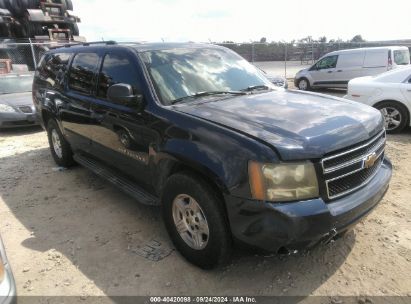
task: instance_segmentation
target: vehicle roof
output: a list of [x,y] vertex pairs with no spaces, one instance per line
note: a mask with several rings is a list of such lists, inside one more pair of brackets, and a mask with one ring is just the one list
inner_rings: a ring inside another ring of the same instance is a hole
[[347,53],[358,51],[363,51],[382,50],[400,50],[405,49],[403,50],[408,50],[408,48],[404,46],[385,46],[383,47],[375,47],[357,48],[349,49],[334,51],[327,54],[328,55],[334,55],[338,54]]
[[76,52],[87,49],[91,51],[96,49],[107,48],[127,48],[132,49],[138,52],[152,51],[159,50],[173,49],[194,48],[223,48],[217,45],[204,43],[196,43],[186,42],[182,43],[176,42],[160,42],[148,43],[144,42],[140,43],[136,42],[126,42],[118,43],[111,41],[107,42],[94,42],[78,44],[67,45],[61,48],[56,48],[49,51],[50,53],[69,52]]

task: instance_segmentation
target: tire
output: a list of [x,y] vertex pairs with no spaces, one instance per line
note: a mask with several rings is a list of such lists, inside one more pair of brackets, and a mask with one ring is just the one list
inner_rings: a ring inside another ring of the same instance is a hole
[[70,23],[69,28],[71,32],[72,36],[79,36],[79,31],[78,24],[76,23],[72,23],[74,24],[71,24]]
[[15,1],[20,1],[20,6],[23,10],[30,9],[34,9],[39,8],[40,2],[39,0],[17,0]]
[[43,29],[42,25],[37,23],[33,23],[27,20],[25,20],[23,24],[23,31],[26,37],[33,38],[36,36],[40,36],[45,34]]
[[399,102],[391,101],[385,101],[380,103],[375,106],[381,112],[384,117],[385,121],[385,126],[387,133],[395,134],[401,132],[406,126],[409,121],[409,113],[406,107]]
[[[67,167],[74,165],[73,154],[69,144],[64,137],[58,125],[55,120],[52,119],[47,122],[47,131],[48,137],[51,153],[55,161],[58,166]],[[57,149],[55,144],[58,138],[60,145],[60,149]]]
[[303,91],[307,91],[311,89],[310,83],[308,79],[303,77],[304,78],[299,79],[297,85],[298,89]]
[[66,5],[65,6],[66,10],[73,10],[73,5],[72,0],[62,0],[62,3]]
[[23,7],[21,5],[21,1],[19,0],[5,0],[5,3],[7,7],[12,13],[14,15],[19,16],[23,16],[25,11]]
[[129,149],[134,150],[136,147],[134,142],[128,131],[124,130],[125,129],[121,129],[117,131],[117,133],[120,143],[127,149]]
[[[165,225],[172,241],[180,253],[190,262],[204,269],[210,269],[226,263],[231,256],[232,240],[225,213],[223,203],[211,186],[202,179],[191,173],[178,173],[173,175],[168,179],[163,191],[162,200],[162,209]],[[181,231],[187,231],[180,234],[177,230],[176,221],[180,223]],[[202,235],[200,238],[189,237]],[[197,240],[197,242],[191,242],[186,240]],[[192,230],[195,234],[190,234]],[[198,207],[194,207],[196,203]]]

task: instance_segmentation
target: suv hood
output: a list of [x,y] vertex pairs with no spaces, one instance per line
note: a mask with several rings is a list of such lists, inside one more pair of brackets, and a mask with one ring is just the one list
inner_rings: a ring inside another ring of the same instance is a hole
[[260,94],[240,96],[222,99],[209,98],[202,101],[175,106],[175,110],[205,119],[263,141],[277,151],[282,160],[296,160],[321,158],[326,154],[355,144],[368,139],[383,129],[383,120],[380,112],[371,107],[340,98],[332,97],[327,95],[295,91],[283,91],[279,90]]

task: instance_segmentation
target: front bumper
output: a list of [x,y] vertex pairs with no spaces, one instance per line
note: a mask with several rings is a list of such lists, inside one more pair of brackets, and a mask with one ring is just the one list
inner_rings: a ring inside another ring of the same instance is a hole
[[0,239],[0,253],[5,269],[5,276],[3,280],[0,284],[0,304],[15,304],[17,300],[16,287],[13,275],[11,269],[10,265],[8,262],[4,247],[1,238]]
[[273,203],[239,198],[231,196],[225,196],[232,234],[236,239],[253,246],[275,252],[284,247],[288,249],[300,249],[312,246],[323,240],[328,239],[347,230],[353,226],[372,210],[379,202],[387,191],[392,172],[392,166],[389,160],[385,159],[377,175],[365,186],[359,190],[342,198],[327,203],[321,198],[298,202],[286,203]]
[[0,113],[0,129],[13,128],[32,126],[39,125],[39,122],[36,113],[25,114],[25,113],[16,112],[14,113]]

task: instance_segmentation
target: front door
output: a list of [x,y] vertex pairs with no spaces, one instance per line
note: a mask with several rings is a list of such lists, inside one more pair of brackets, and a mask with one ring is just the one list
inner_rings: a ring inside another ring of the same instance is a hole
[[327,86],[331,84],[332,85],[334,81],[334,75],[337,62],[338,58],[338,55],[333,55],[325,57],[315,64],[310,70],[310,74],[313,79],[313,81],[312,85],[317,86]]
[[115,168],[120,170],[144,184],[150,184],[148,167],[150,142],[153,140],[153,136],[150,132],[149,123],[149,115],[144,111],[126,103],[117,103],[108,99],[107,94],[108,88],[115,84],[122,83],[131,85],[135,94],[141,92],[141,78],[138,72],[136,59],[125,51],[117,50],[109,53],[105,54],[99,75],[96,96],[96,100],[91,106],[93,125],[92,129],[93,133],[92,138],[93,154],[108,164]]

